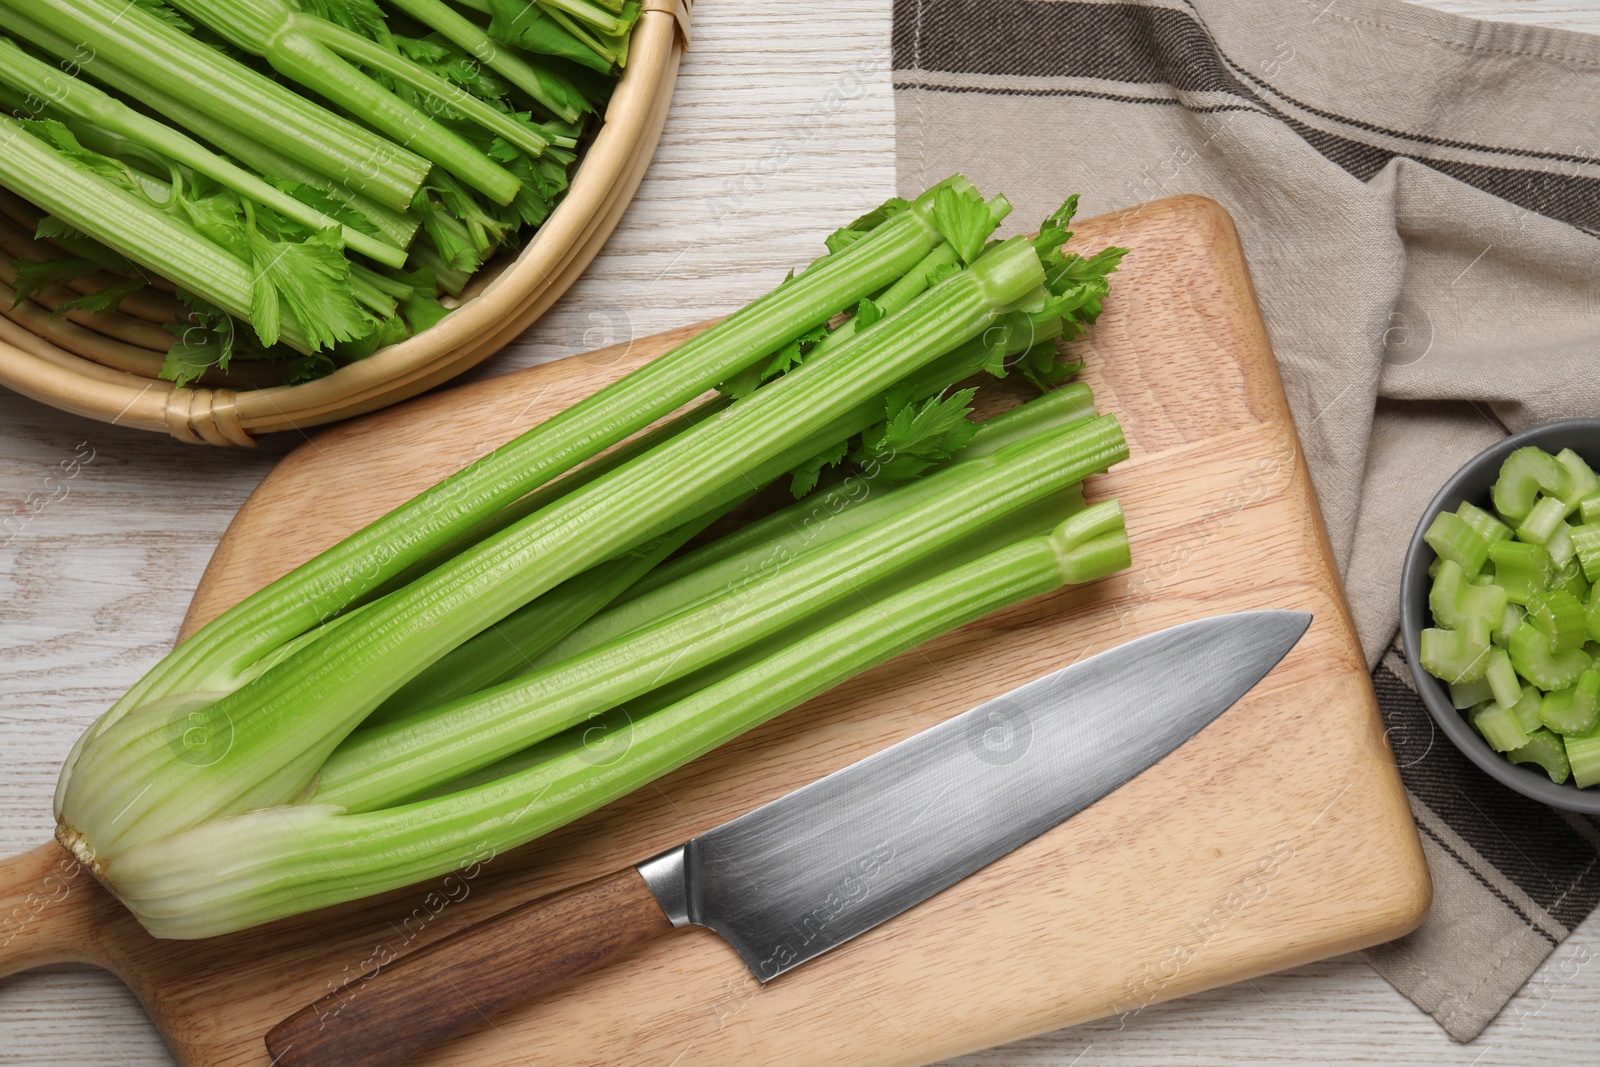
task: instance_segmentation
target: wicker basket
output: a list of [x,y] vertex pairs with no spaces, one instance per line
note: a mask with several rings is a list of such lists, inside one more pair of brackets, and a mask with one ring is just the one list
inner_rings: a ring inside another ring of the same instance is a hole
[[517,336],[554,303],[587,267],[624,212],[656,148],[688,36],[690,0],[646,0],[630,49],[629,63],[609,103],[603,124],[579,166],[564,200],[523,251],[485,266],[462,296],[462,305],[437,326],[316,380],[296,385],[275,384],[272,364],[239,365],[227,375],[208,374],[196,386],[177,388],[157,376],[170,336],[162,328],[175,309],[170,293],[138,293],[113,314],[91,315],[74,311],[55,318],[49,309],[74,293],[59,289],[12,307],[12,259],[38,253],[30,229],[38,214],[14,196],[0,199],[0,384],[52,406],[113,424],[163,432],[190,443],[249,447],[255,435],[316,425],[370,411],[408,398],[469,369]]

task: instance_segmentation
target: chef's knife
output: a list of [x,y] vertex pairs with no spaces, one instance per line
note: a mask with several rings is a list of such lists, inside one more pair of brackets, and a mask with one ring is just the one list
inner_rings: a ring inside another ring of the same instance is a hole
[[1310,624],[1311,615],[1293,611],[1257,611],[1214,617],[1171,627],[1041,677],[634,866],[517,907],[439,941],[305,1008],[271,1030],[265,1041],[277,1067],[391,1067],[541,989],[679,926],[709,926],[731,944],[760,982],[768,980],[886,921],[1045,832],[1138,775],[1187,741],[1243,696],[1287,654]]

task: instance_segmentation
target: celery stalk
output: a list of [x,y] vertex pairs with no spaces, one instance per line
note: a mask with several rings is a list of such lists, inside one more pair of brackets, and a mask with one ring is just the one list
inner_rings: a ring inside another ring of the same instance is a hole
[[21,14],[122,69],[134,71],[216,119],[335,180],[344,181],[390,207],[404,211],[427,172],[427,161],[365,128],[295,94],[257,72],[212,49],[202,47],[134,4],[112,0],[41,0],[22,9],[17,0],[0,0],[0,20],[9,26],[26,24],[12,13]]
[[1441,512],[1434,518],[1423,538],[1442,560],[1449,560],[1457,563],[1468,578],[1476,576],[1489,558],[1490,545],[1466,520],[1451,512]]
[[405,684],[363,721],[364,730],[448,703],[500,683],[531,669],[536,659],[606,607],[619,594],[716,519],[720,512],[706,514],[647,544],[574,577],[466,641]]
[[[1114,419],[1106,416],[1077,429],[1018,443],[993,456],[970,462],[964,476],[945,480],[942,490],[910,504],[882,521],[812,549],[713,598],[578,655],[451,705],[356,733],[327,758],[312,800],[360,811],[381,806],[478,768],[732,653],[905,568],[911,568],[961,540],[1102,469],[1127,453]],[[1120,512],[1102,505],[1067,523],[1120,522]]]
[[[343,814],[330,805],[302,806],[240,814],[139,846],[106,864],[102,875],[149,931],[159,937],[190,938],[216,935],[307,910],[391,889],[456,869],[486,849],[498,852],[549,832],[684,764],[869,667],[1003,606],[1061,588],[1076,548],[1053,536],[1028,539],[864,609],[680,701],[627,724],[631,741],[619,758],[599,763],[584,746],[581,731],[529,769],[462,792],[372,813]],[[350,850],[350,841],[381,842],[381,848]]]
[[576,122],[582,113],[591,109],[575,85],[568,79],[544,67],[528,63],[512,50],[498,44],[475,23],[441,0],[388,0],[391,4],[448,39],[515,85],[556,116],[568,122]]
[[692,499],[742,484],[746,469],[828,425],[833,409],[861,403],[983,329],[1040,285],[1044,271],[1028,243],[1013,238],[938,286],[897,317],[896,330],[873,330],[732,405],[722,417],[702,424],[500,534],[496,534],[377,603],[359,627],[339,628],[216,702],[213,710],[230,721],[234,745],[226,756],[205,767],[173,766],[157,785],[129,801],[119,783],[162,748],[169,725],[149,716],[121,720],[104,729],[104,743],[83,749],[74,775],[88,779],[82,792],[66,789],[60,817],[67,840],[106,856],[212,817],[291,798],[263,793],[262,768],[279,767],[309,751],[327,753],[398,686],[468,637],[557,584],[637,542],[642,532],[678,515]]
[[[833,518],[892,489],[884,480],[855,475],[840,484],[822,490],[771,515],[748,524],[706,546],[660,566],[617,599],[620,604],[748,551],[754,546],[772,544],[777,537]],[[949,460],[953,463],[991,454],[1006,446],[1049,429],[1067,428],[1096,415],[1089,386],[1073,383],[979,423],[969,444]]]
[[1567,735],[1562,739],[1564,748],[1570,767],[1574,784],[1581,789],[1600,784],[1600,727],[1583,734]]
[[1525,620],[1512,632],[1508,646],[1509,654],[1518,674],[1541,689],[1548,691],[1562,689],[1576,684],[1579,678],[1591,665],[1591,658],[1582,649],[1554,652],[1547,634]]
[[1569,509],[1559,498],[1541,496],[1523,519],[1517,528],[1516,535],[1522,542],[1544,545],[1556,534],[1558,527],[1562,526]]
[[870,493],[868,479],[849,481],[821,501],[803,500],[768,519],[748,525],[731,538],[721,539],[677,560],[669,572],[676,580],[652,586],[635,596],[632,589],[618,603],[576,629],[534,662],[538,666],[556,662],[746,585],[786,567],[800,555],[897,517],[910,508],[950,492],[968,478],[989,476],[991,451],[982,451],[897,489]]
[[1497,585],[1476,586],[1467,582],[1461,566],[1453,560],[1442,560],[1429,594],[1429,605],[1435,619],[1441,626],[1458,629],[1468,617],[1480,617],[1490,620],[1491,624],[1497,624],[1502,619],[1507,602],[1507,592]]
[[1491,489],[1494,506],[1505,518],[1520,521],[1525,519],[1536,503],[1541,493],[1558,495],[1569,486],[1571,476],[1556,459],[1538,448],[1529,446],[1517,449],[1510,454],[1502,465],[1501,473]]
[[1508,540],[1498,540],[1489,546],[1488,557],[1495,567],[1496,582],[1504,589],[1511,603],[1525,606],[1536,595],[1549,588],[1554,578],[1554,565],[1547,550],[1540,545]]
[[[1421,631],[1419,649],[1421,664],[1429,673],[1451,684],[1480,681],[1487,669],[1491,644],[1489,623],[1478,617],[1468,617],[1461,629],[1428,628]],[[1518,630],[1529,629],[1542,640],[1544,636],[1524,623]],[[1517,633],[1512,638],[1514,662]]]
[[1489,512],[1467,501],[1463,501],[1458,507],[1456,514],[1468,523],[1491,545],[1498,541],[1510,539],[1513,535],[1513,530]]
[[[878,520],[930,488],[926,478],[892,491],[891,507],[841,514],[864,502],[884,500],[884,487],[864,478],[856,478],[753,523],[665,566],[654,566],[660,553],[669,553],[713,516],[708,515],[658,539],[648,554],[642,549],[571,580],[450,652],[414,679],[365,719],[363,728],[429,708],[527,672],[540,659],[565,658],[559,650],[588,648],[698,601],[706,591],[729,588],[763,559],[791,556],[804,547],[823,543]],[[971,442],[951,462],[993,454],[1004,446],[1050,428],[1067,428],[1094,416],[1091,393],[1085,385],[1070,385],[980,423]],[[658,434],[647,435],[520,501],[494,518],[497,529],[575,488],[567,484],[581,475],[585,482],[709,414],[697,411]],[[636,589],[648,593],[692,573],[695,579],[636,605]],[[592,623],[584,621],[613,600],[628,607],[613,607]],[[627,579],[647,571],[649,576],[633,584]]]
[[1560,653],[1582,648],[1587,638],[1587,613],[1582,603],[1567,589],[1551,589],[1537,594],[1528,601],[1526,620],[1547,637],[1553,652]]
[[[783,343],[820,324],[869,293],[895,281],[941,239],[926,218],[932,202],[931,190],[911,209],[886,222],[857,244],[828,259],[675,349],[530,430],[427,491],[220,615],[161,661],[80,739],[80,748],[143,701],[172,694],[230,689],[248,666],[273,649],[350,608],[522,496],[683,405]],[[62,790],[72,780],[72,759],[62,776]]]
[[1485,680],[1491,689],[1494,700],[1497,705],[1508,708],[1517,704],[1522,698],[1523,688],[1519,677],[1516,673],[1508,654],[1504,649],[1496,647],[1490,651],[1488,664],[1486,668]]
[[1580,735],[1590,733],[1600,722],[1600,671],[1590,669],[1583,672],[1574,685],[1546,693],[1540,705],[1540,721],[1548,728],[1562,735]]
[[1562,738],[1548,729],[1541,728],[1530,733],[1528,743],[1504,754],[1513,763],[1535,763],[1544,770],[1552,782],[1559,785],[1565,782],[1570,774],[1570,766]]
[[7,13],[14,33],[63,61],[63,67],[76,66],[127,97],[143,102],[154,114],[162,116],[259,173],[309,186],[355,209],[370,222],[384,241],[402,248],[409,244],[417,228],[417,219],[380,204],[339,181],[335,181],[219,121],[98,56],[84,55],[73,43],[14,10]]
[[1491,703],[1474,710],[1471,719],[1472,724],[1495,751],[1504,753],[1527,745],[1530,739],[1515,716],[1509,709]]
[[41,99],[67,114],[138,143],[210,177],[229,188],[313,229],[339,228],[347,247],[393,267],[404,267],[407,258],[404,249],[361,233],[310,207],[214,153],[187,136],[131,108],[88,83],[70,77],[26,53],[9,40],[0,37],[0,82]]
[[[235,316],[248,320],[251,310],[252,272],[248,266],[195,231],[136,196],[62,159],[50,146],[30,135],[15,119],[0,114],[0,184],[80,230],[94,233],[107,245],[139,265],[172,280]],[[281,325],[281,340],[303,352],[310,350],[297,322],[286,316]]]

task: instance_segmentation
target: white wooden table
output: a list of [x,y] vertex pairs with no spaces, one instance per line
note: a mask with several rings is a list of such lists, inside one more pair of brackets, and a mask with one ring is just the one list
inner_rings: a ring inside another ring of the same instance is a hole
[[[888,0],[699,0],[695,39],[656,161],[611,242],[557,309],[479,374],[490,375],[730,311],[821,251],[818,237],[894,192]],[[63,415],[0,391],[0,518],[11,515],[65,457],[93,455],[78,475],[0,551],[0,854],[31,848],[51,833],[50,799],[61,759],[82,728],[170,646],[187,600],[223,528],[251,489],[295,440],[289,434],[250,453],[200,449]],[[1460,1047],[1355,956],[1343,957],[1144,1010],[1120,1030],[1115,1020],[1082,1026],[953,1061],[967,1067],[1036,1065],[1399,1062],[1420,1065],[1600,1063],[1600,921],[1591,919],[1571,937],[1477,1042]],[[0,980],[0,1064],[157,1067],[173,1061],[130,993],[104,972],[62,967]],[[1600,0],[1426,0],[1447,11],[1600,32]]]

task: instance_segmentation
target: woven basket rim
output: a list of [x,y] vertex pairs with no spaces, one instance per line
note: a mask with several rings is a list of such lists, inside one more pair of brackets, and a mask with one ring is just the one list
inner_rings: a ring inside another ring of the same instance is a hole
[[[185,442],[249,447],[257,434],[319,425],[396,403],[468,370],[523,331],[571,285],[598,251],[630,201],[658,142],[689,31],[689,0],[648,0],[633,34],[628,64],[610,99],[601,126],[574,175],[566,196],[529,243],[486,282],[469,288],[470,297],[436,326],[311,382],[250,388],[191,386],[176,389],[170,382],[124,369],[139,362],[137,358],[103,362],[77,354],[40,334],[68,339],[90,332],[83,319],[56,318],[40,305],[18,309],[39,328],[31,330],[11,317],[0,316],[0,384],[43,403],[110,424],[166,433]],[[110,350],[142,351],[108,336],[92,335]]]

